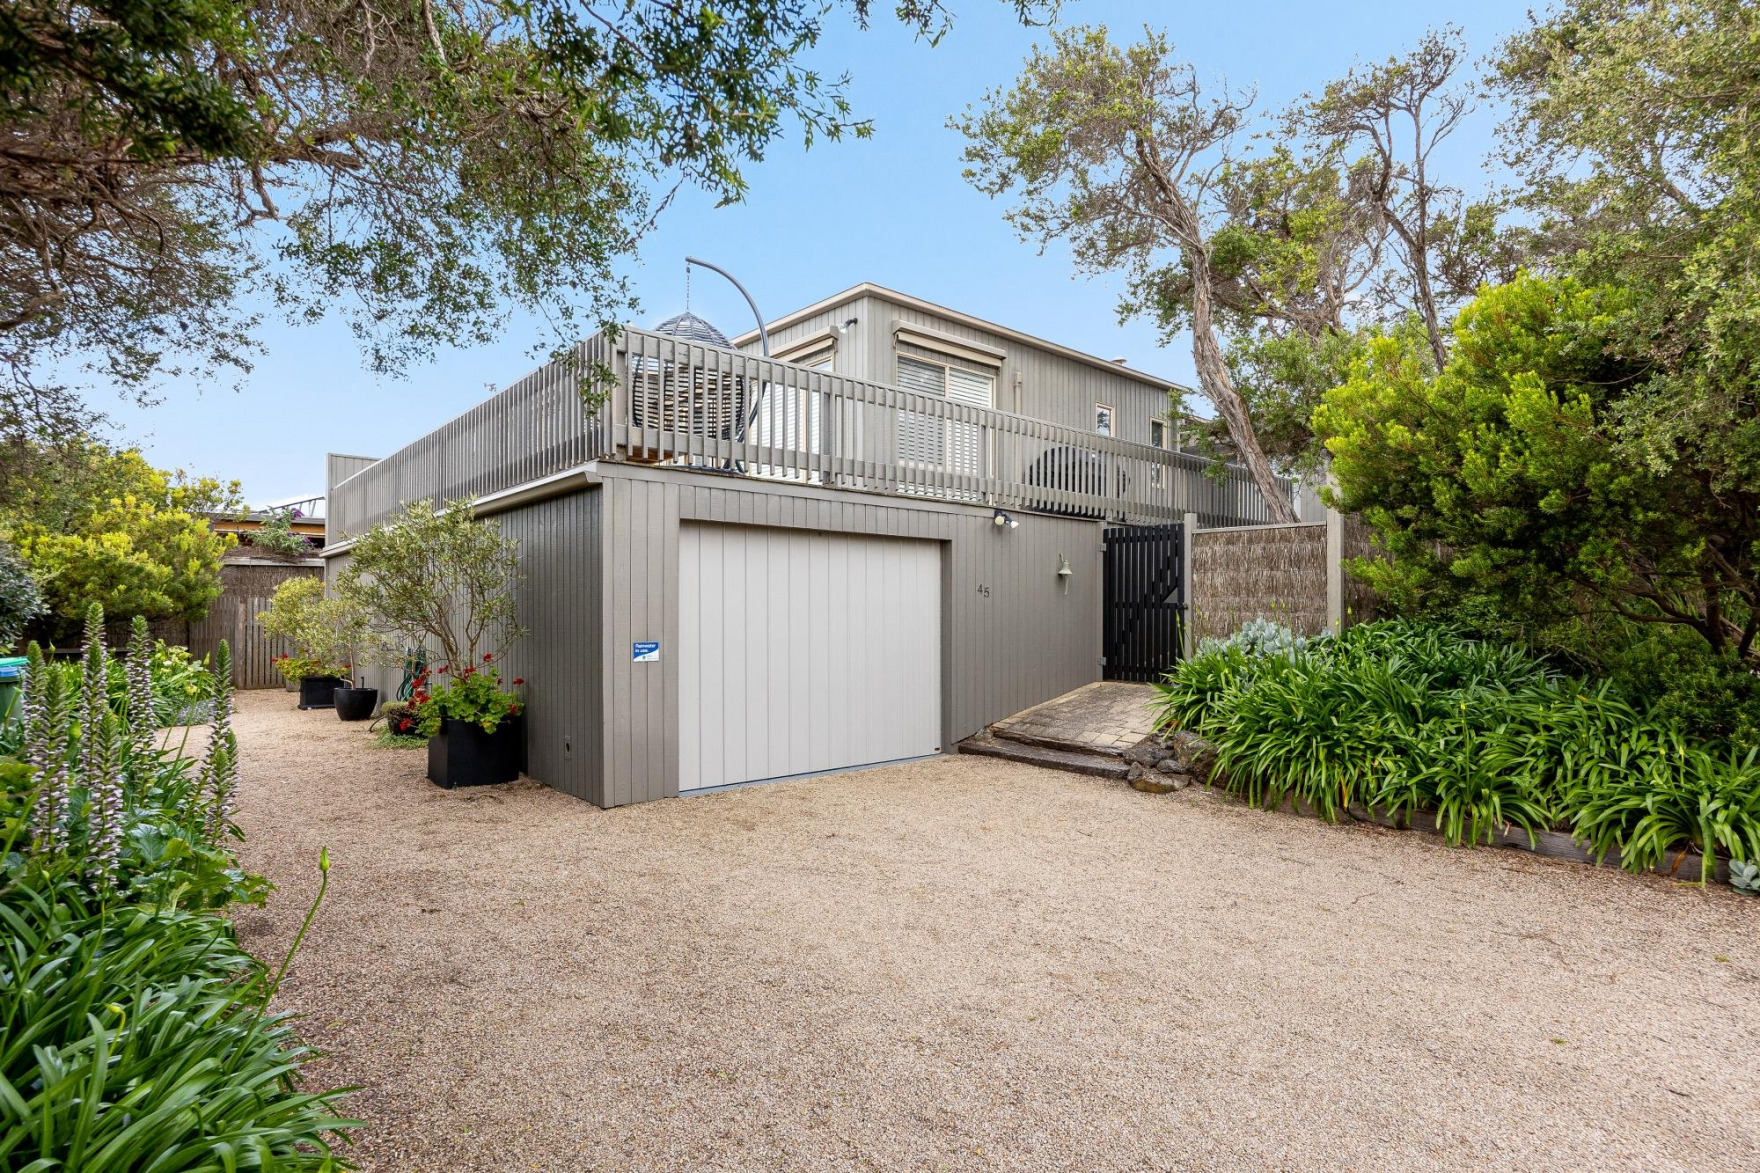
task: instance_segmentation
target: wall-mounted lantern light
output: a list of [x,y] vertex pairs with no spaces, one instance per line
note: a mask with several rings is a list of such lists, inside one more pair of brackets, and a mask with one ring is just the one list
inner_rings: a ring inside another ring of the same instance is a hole
[[1012,529],[1018,528],[1019,522],[1000,508],[993,511],[993,524],[999,528]]
[[1074,574],[1066,555],[1059,554],[1060,564],[1057,572],[1057,576],[1066,580]]

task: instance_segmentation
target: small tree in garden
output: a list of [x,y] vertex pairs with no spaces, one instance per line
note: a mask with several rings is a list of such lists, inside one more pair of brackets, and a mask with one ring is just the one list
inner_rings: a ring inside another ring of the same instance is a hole
[[519,579],[516,541],[503,535],[497,525],[476,519],[468,502],[455,500],[440,510],[428,501],[410,502],[399,516],[374,528],[357,541],[337,585],[339,595],[361,607],[369,629],[379,636],[412,644],[437,644],[441,667],[461,672],[464,667],[492,661],[525,631],[518,626],[513,591]]
[[268,637],[287,640],[293,647],[293,655],[276,660],[278,668],[290,679],[306,676],[344,676],[352,673],[358,653],[374,654],[365,613],[356,601],[345,596],[326,596],[324,581],[314,576],[303,576],[282,582],[271,600],[271,610],[257,615]]

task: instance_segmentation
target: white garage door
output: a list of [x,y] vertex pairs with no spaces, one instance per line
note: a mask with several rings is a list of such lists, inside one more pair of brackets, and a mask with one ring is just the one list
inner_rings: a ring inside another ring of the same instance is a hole
[[679,735],[681,791],[871,764],[939,752],[941,736],[941,579],[939,547],[935,543],[903,539],[687,523],[680,527]]

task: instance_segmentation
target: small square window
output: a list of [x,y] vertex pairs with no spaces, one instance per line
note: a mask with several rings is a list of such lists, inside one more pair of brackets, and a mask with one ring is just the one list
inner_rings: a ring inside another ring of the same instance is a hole
[[1097,403],[1095,407],[1095,430],[1097,434],[1104,436],[1110,436],[1114,435],[1113,426],[1113,410],[1111,406]]

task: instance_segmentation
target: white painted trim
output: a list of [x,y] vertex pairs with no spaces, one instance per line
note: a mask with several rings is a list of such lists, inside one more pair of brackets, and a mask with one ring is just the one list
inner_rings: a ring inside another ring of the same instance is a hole
[[586,489],[599,481],[585,465],[541,478],[478,498],[471,505],[476,516],[491,516],[534,502]]
[[[1094,409],[1093,429],[1094,434],[1113,439],[1119,439],[1119,420],[1115,405],[1096,400],[1093,405]],[[1098,416],[1102,409],[1106,412],[1108,430],[1103,432],[1099,428]]]
[[897,342],[920,347],[940,353],[999,368],[1006,357],[1006,352],[1001,349],[894,319],[891,328]]
[[[1195,389],[1068,347],[869,282],[864,282],[766,324],[767,329],[775,332],[815,315],[869,296],[879,297],[918,311],[937,315],[965,326],[986,331],[1071,360],[1118,374],[1135,381],[1153,386],[1164,391],[1172,388],[1192,394]],[[735,348],[757,340],[759,332],[752,330],[732,339]]]

